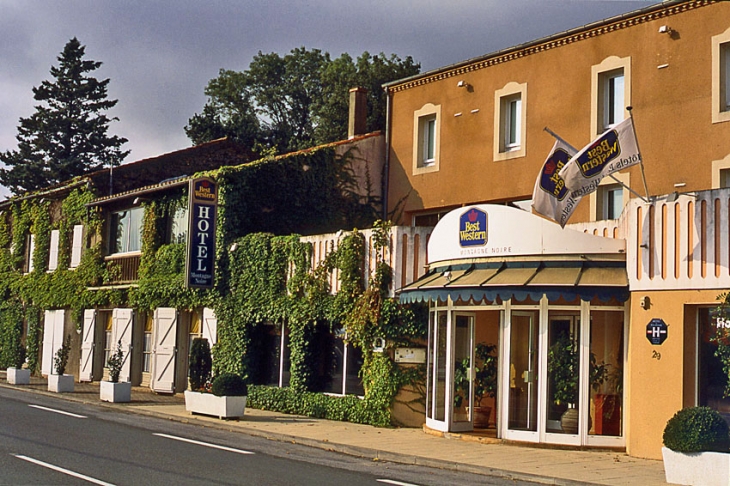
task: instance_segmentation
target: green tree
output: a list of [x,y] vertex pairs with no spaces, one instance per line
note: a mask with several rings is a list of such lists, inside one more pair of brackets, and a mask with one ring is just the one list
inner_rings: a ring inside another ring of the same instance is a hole
[[57,58],[59,65],[51,67],[50,72],[55,80],[42,82],[40,86],[33,88],[34,100],[42,102],[35,107],[35,113],[30,118],[21,118],[17,136],[18,144],[17,150],[0,153],[0,162],[4,162],[5,168],[0,169],[0,183],[5,186],[14,194],[36,190],[106,166],[118,166],[129,153],[120,149],[127,139],[108,135],[109,124],[117,119],[106,116],[105,112],[116,105],[117,100],[109,100],[106,95],[110,79],[100,80],[88,74],[99,68],[103,63],[84,59],[85,49],[74,37],[65,46],[63,51]]
[[332,61],[329,54],[320,50],[301,47],[282,57],[278,53],[257,54],[245,72],[221,70],[218,77],[210,81],[205,90],[208,100],[201,113],[193,116],[185,128],[186,134],[195,145],[228,135],[251,146],[283,153],[346,138],[349,98],[349,89],[356,87],[367,87],[369,112],[367,127],[369,131],[385,129],[385,95],[381,84],[417,74],[421,66],[410,57],[402,59],[393,54],[389,57],[383,54],[372,56],[365,51],[356,61],[346,53]]

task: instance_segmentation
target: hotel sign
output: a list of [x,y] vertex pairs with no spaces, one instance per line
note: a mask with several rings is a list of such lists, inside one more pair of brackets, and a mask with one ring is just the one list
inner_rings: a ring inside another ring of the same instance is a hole
[[487,213],[477,208],[472,208],[460,216],[459,223],[459,243],[461,247],[485,246],[487,242],[488,233],[487,228]]
[[667,339],[668,335],[668,327],[666,323],[662,319],[658,318],[653,318],[647,326],[646,331],[647,338],[652,345],[661,345]]
[[218,193],[217,183],[212,178],[204,177],[191,180],[189,188],[189,224],[186,266],[186,286],[193,288],[212,288],[214,283],[215,249],[215,236]]

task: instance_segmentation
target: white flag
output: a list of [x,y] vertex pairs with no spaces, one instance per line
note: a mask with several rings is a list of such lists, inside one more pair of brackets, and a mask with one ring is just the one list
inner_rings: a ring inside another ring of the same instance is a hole
[[560,170],[564,167],[575,153],[574,149],[560,140],[557,140],[544,163],[535,183],[532,207],[535,211],[555,221],[564,227],[581,198],[572,196],[564,181],[559,174]]
[[595,191],[603,177],[641,162],[641,156],[639,152],[631,116],[604,133],[572,157],[559,173],[564,180],[573,197],[581,197]]

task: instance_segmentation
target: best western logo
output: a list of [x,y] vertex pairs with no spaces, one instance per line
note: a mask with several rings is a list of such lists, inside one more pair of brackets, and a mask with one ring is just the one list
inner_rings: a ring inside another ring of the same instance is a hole
[[462,247],[479,246],[486,245],[488,237],[487,224],[487,213],[476,208],[472,208],[460,216],[459,229],[459,242]]

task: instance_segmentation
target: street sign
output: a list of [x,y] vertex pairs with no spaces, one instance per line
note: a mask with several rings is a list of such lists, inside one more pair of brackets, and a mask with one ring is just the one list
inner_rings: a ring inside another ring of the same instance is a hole
[[661,345],[667,339],[668,335],[668,326],[662,319],[658,318],[653,318],[647,326],[646,329],[647,338],[651,343],[653,345]]

